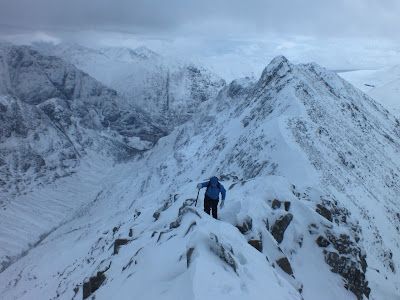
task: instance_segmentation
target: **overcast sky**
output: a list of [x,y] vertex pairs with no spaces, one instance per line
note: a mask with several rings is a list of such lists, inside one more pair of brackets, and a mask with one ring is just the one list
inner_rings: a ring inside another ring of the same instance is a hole
[[247,35],[258,36],[269,32],[302,35],[347,36],[376,36],[395,39],[400,39],[400,1],[396,0],[246,0],[239,0],[118,0],[0,0],[0,18],[4,31],[20,29],[25,30],[75,30],[100,29],[128,31],[132,33],[162,35],[181,34],[239,36]]
[[[395,62],[400,61],[400,0],[240,0],[46,0],[0,0],[0,38],[19,43],[27,43],[38,40],[58,42],[69,41],[88,44],[136,46],[142,43],[152,46],[156,50],[173,49],[179,53],[191,51],[195,57],[196,52],[215,60],[222,58],[233,59],[232,54],[254,56],[252,61],[243,61],[238,64],[258,64],[257,55],[268,52],[287,52],[299,60],[310,58],[317,61],[324,51],[335,51],[341,62],[336,66],[341,67],[346,60],[352,67],[352,58],[360,60],[360,51],[364,51],[371,66],[384,64],[387,60]],[[324,58],[328,64],[331,60]]]

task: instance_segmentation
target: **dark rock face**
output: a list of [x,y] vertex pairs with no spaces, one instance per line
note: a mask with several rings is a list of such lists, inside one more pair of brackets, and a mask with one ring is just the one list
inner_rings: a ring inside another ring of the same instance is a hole
[[331,271],[339,274],[344,278],[345,282],[345,287],[351,291],[355,294],[358,300],[362,300],[364,295],[369,299],[370,289],[368,286],[368,281],[366,281],[365,274],[359,267],[356,263],[349,258],[345,256],[340,255],[334,252],[327,252],[325,256],[326,261],[331,267]]
[[325,262],[331,267],[331,271],[338,274],[343,278],[346,288],[355,294],[358,300],[363,300],[364,294],[368,299],[370,292],[365,274],[367,269],[366,255],[362,248],[357,244],[360,239],[361,229],[359,225],[351,221],[350,217],[350,213],[346,208],[338,206],[337,200],[321,197],[321,203],[316,206],[316,212],[333,223],[349,229],[347,234],[342,233],[340,234],[331,229],[335,226],[324,226],[326,229],[323,234],[319,230],[319,226],[309,226],[310,233],[320,234],[316,240],[319,247],[326,248],[323,251],[325,258]]
[[338,237],[329,232],[328,233],[328,237],[329,241],[333,244],[334,248],[340,253],[338,254],[349,254],[358,255],[360,251],[356,246],[351,240],[349,235],[344,234],[340,234]]
[[260,252],[262,252],[263,249],[263,245],[261,240],[249,240],[248,243]]
[[99,271],[96,276],[90,277],[89,281],[83,283],[83,299],[86,299],[96,291],[102,284],[106,279],[105,272],[106,271]]
[[355,294],[358,300],[362,300],[364,295],[368,298],[370,293],[370,289],[365,275],[367,268],[366,255],[362,250],[358,244],[353,240],[357,238],[358,231],[356,227],[354,229],[356,237],[354,239],[350,236],[346,234],[340,234],[338,235],[331,231],[326,229],[325,233],[327,238],[320,236],[316,242],[321,247],[327,247],[323,245],[332,245],[336,251],[330,251],[324,250],[325,260],[327,264],[331,267],[331,271],[338,274],[343,277],[345,284],[345,288],[346,288]]
[[325,237],[321,236],[320,236],[316,239],[316,243],[317,243],[319,247],[323,247],[324,248],[330,245],[330,243]]
[[128,244],[130,240],[126,239],[116,239],[114,243],[114,250],[113,255],[118,254],[120,247],[120,246]]
[[293,215],[289,213],[279,218],[271,228],[271,233],[275,239],[278,243],[281,243],[284,237],[284,234],[287,228],[291,222],[293,218]]
[[293,275],[293,271],[291,265],[289,261],[286,257],[279,258],[281,259],[276,260],[276,262],[282,270],[288,274],[289,275]]
[[324,206],[320,204],[317,204],[316,212],[331,222],[333,221],[332,215],[331,211]]

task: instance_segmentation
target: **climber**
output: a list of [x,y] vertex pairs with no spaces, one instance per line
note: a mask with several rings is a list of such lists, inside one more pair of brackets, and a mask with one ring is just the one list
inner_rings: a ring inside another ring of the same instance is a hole
[[226,194],[226,191],[222,184],[219,182],[217,177],[213,176],[214,177],[211,177],[209,181],[201,183],[198,184],[197,187],[200,191],[201,188],[207,187],[205,194],[204,203],[204,211],[208,214],[210,215],[210,211],[212,211],[212,216],[216,219],[218,219],[217,212],[219,200],[219,195],[221,192],[222,198],[222,200],[220,206],[221,210],[224,205],[225,198]]

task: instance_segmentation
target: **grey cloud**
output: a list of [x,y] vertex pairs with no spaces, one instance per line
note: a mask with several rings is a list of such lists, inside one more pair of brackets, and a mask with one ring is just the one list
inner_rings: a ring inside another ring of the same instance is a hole
[[0,0],[0,24],[3,32],[13,28],[36,30],[113,30],[144,34],[154,34],[220,36],[253,36],[262,35],[270,32],[303,35],[355,36],[375,36],[400,39],[400,0],[283,0],[279,1],[267,0],[252,0],[248,1],[230,0],[204,0],[200,1],[180,0],[63,0]]

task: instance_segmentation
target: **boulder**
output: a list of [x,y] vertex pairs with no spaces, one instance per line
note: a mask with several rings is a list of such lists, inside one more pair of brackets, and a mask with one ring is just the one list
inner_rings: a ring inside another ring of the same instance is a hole
[[89,281],[83,283],[83,299],[86,299],[98,289],[102,284],[105,281],[106,277],[104,273],[106,272],[104,271],[100,271],[94,276],[90,277]]
[[281,259],[276,260],[276,262],[283,271],[289,275],[293,275],[293,271],[291,265],[289,261],[286,257],[279,258]]
[[271,233],[275,239],[278,243],[281,243],[284,237],[284,234],[287,228],[291,222],[293,218],[293,215],[290,213],[287,214],[279,218],[272,227],[271,229]]
[[333,221],[332,214],[330,210],[324,206],[320,204],[317,204],[316,211],[319,214],[331,222]]
[[257,240],[253,239],[254,240],[249,240],[248,243],[260,252],[262,252],[263,248],[262,242],[261,240]]

